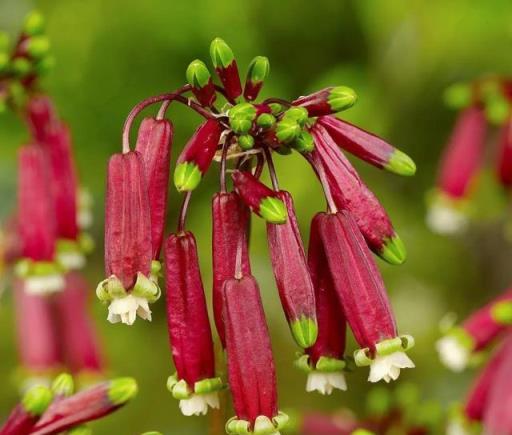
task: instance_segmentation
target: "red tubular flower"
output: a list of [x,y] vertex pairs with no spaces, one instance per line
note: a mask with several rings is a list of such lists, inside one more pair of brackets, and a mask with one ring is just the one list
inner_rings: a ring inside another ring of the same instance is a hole
[[59,120],[52,101],[47,95],[37,95],[30,98],[27,104],[27,111],[26,115],[29,127],[34,138],[40,143],[45,142],[51,129],[58,124]]
[[223,288],[224,304],[224,309],[223,313],[226,333],[226,346],[229,384],[232,395],[236,416],[229,420],[226,425],[226,432],[231,435],[252,433],[257,434],[278,434],[280,429],[288,419],[286,415],[278,412],[275,370],[269,334],[260,297],[260,291],[256,280],[251,276],[244,276],[239,279],[233,278],[226,281]]
[[361,349],[353,353],[358,366],[370,365],[369,381],[376,382],[383,379],[387,382],[397,379],[402,368],[411,368],[415,366],[404,352],[415,344],[411,336],[398,336],[396,325],[380,273],[354,220],[346,210],[335,214],[318,214],[318,228],[334,285],[348,322]]
[[308,348],[315,343],[318,331],[315,309],[315,294],[296,218],[291,195],[285,191],[279,191],[277,196],[286,206],[288,218],[285,223],[280,225],[269,223],[267,225],[268,242],[274,274],[282,305],[293,336],[297,344],[303,348]]
[[497,175],[500,182],[504,187],[509,188],[512,186],[512,118],[509,118],[502,128],[497,165]]
[[129,402],[137,393],[137,385],[134,379],[130,378],[120,378],[98,384],[71,396],[58,401],[55,405],[50,408],[37,423],[30,433],[36,435],[51,435],[64,432],[68,429],[85,422],[96,420],[115,411]]
[[201,60],[194,60],[188,67],[186,73],[186,77],[189,84],[192,88],[192,91],[201,105],[206,106],[212,106],[216,99],[216,93],[214,84],[207,66]]
[[215,70],[223,85],[227,97],[231,102],[235,102],[238,97],[242,94],[242,88],[239,75],[237,63],[230,47],[221,38],[217,38],[212,41],[210,48],[210,55],[215,68]]
[[222,128],[218,120],[210,119],[201,124],[184,148],[177,161],[177,165],[174,174],[174,182],[178,191],[190,191],[195,189],[208,169],[213,159],[219,143],[222,130]]
[[328,87],[310,95],[301,97],[292,103],[294,105],[306,108],[310,117],[323,116],[339,112],[347,109],[354,105],[357,99],[357,95],[351,88],[344,86],[340,86],[336,87]]
[[221,379],[215,377],[215,364],[212,337],[203,286],[199,268],[196,243],[193,234],[188,232],[177,234],[171,234],[166,240],[164,249],[166,270],[167,314],[169,335],[173,358],[176,369],[176,374],[170,377],[167,385],[172,394],[176,399],[180,399],[180,408],[184,416],[206,414],[208,407],[218,408],[219,404],[217,391],[223,387]]
[[472,106],[463,110],[458,117],[455,127],[443,154],[436,190],[432,200],[427,218],[427,222],[431,229],[440,233],[453,233],[460,232],[467,224],[467,218],[464,212],[464,200],[469,194],[470,188],[475,179],[482,162],[485,142],[486,128],[486,120],[483,108]]
[[329,269],[320,234],[319,226],[322,219],[322,214],[318,214],[311,223],[310,239],[308,251],[308,264],[315,290],[316,310],[318,325],[318,337],[314,345],[307,349],[305,354],[296,361],[296,365],[308,373],[306,391],[310,392],[315,390],[323,394],[331,394],[334,389],[347,390],[345,378],[342,372],[346,365],[344,357],[346,338],[346,322],[342,307],[340,305]]
[[0,435],[25,435],[32,434],[35,425],[41,416],[45,411],[52,400],[52,393],[48,388],[41,386],[35,386],[25,393],[21,401],[12,411],[3,425],[0,429]]
[[26,291],[33,293],[46,293],[60,290],[64,286],[59,265],[54,262],[56,240],[55,213],[50,189],[48,161],[43,150],[33,145],[21,147],[19,152],[18,193],[18,225],[22,250],[22,258],[16,266],[16,274],[24,279]]
[[225,280],[235,277],[236,265],[236,253],[239,246],[241,246],[241,266],[243,274],[251,274],[247,245],[247,234],[250,215],[248,209],[234,191],[229,193],[218,193],[214,195],[212,203],[212,222],[213,234],[212,238],[213,268],[213,288],[212,292],[214,315],[217,331],[224,348],[225,346],[225,335],[222,314],[222,287]]
[[58,336],[59,332],[55,319],[52,300],[42,295],[28,293],[24,288],[22,281],[15,279],[14,290],[16,321],[18,340],[18,349],[22,368],[30,377],[35,379],[49,376],[62,365],[62,361]]
[[142,122],[139,129],[136,150],[141,154],[143,158],[148,191],[150,210],[152,242],[152,256],[153,260],[158,260],[160,253],[162,243],[167,203],[169,174],[170,156],[173,137],[173,126],[168,120],[151,118],[145,118]]
[[262,56],[258,56],[252,60],[249,66],[244,90],[244,96],[246,100],[250,101],[254,101],[257,97],[263,85],[264,80],[268,76],[270,67],[268,58]]
[[105,229],[105,263],[107,279],[99,284],[96,291],[98,297],[101,301],[110,302],[108,320],[113,323],[121,321],[129,325],[133,324],[137,316],[151,321],[151,313],[148,303],[154,302],[160,297],[160,291],[152,269],[152,252],[149,198],[144,171],[143,158],[138,151],[132,151],[124,154],[116,154],[109,160],[107,183]]
[[402,152],[375,135],[346,122],[332,116],[319,117],[318,121],[327,131],[337,145],[363,160],[379,168],[382,168],[400,175],[405,175],[410,176],[415,174],[416,167],[412,159]]
[[66,286],[64,291],[57,296],[56,301],[57,314],[60,325],[60,331],[62,337],[64,352],[64,356],[67,366],[75,373],[91,373],[96,374],[101,373],[103,367],[99,343],[93,323],[92,319],[89,315],[87,306],[89,290],[88,284],[80,273],[76,272],[71,272],[66,275]]
[[484,414],[484,433],[500,435],[508,435],[512,434],[512,414],[510,411],[512,403],[512,390],[510,387],[510,369],[512,366],[512,336],[508,336],[505,344],[506,350],[502,362],[496,371],[494,380],[492,384]]
[[318,123],[311,129],[315,142],[315,149],[312,154],[319,159],[325,170],[336,206],[349,211],[356,221],[370,248],[378,255],[391,264],[400,264],[404,262],[406,257],[405,247],[396,233],[386,212],[375,196],[367,187],[326,130],[323,126]]
[[472,354],[481,350],[488,346],[495,338],[509,326],[512,325],[512,289],[509,289],[503,294],[469,316],[459,327],[455,327],[450,330],[446,336],[439,340],[436,346],[441,360],[446,366],[455,371],[463,371],[467,365]]
[[236,191],[244,202],[250,209],[255,214],[263,218],[268,222],[276,224],[283,224],[287,218],[287,212],[286,207],[282,200],[278,198],[277,193],[266,186],[249,172],[238,170],[232,173],[232,177]]

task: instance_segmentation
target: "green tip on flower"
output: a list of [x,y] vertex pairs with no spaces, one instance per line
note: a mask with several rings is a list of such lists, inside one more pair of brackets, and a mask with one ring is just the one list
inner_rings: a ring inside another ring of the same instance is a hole
[[493,305],[491,309],[491,316],[497,323],[509,325],[512,324],[512,301],[500,301]]
[[51,390],[52,390],[55,396],[62,396],[67,397],[73,394],[74,390],[74,384],[73,377],[67,373],[63,373],[56,377],[51,386]]
[[302,126],[305,125],[305,124],[308,119],[308,112],[306,108],[302,107],[291,107],[285,112],[284,113],[283,119],[292,120],[293,120]]
[[305,349],[313,346],[317,339],[318,333],[318,327],[316,319],[310,318],[305,316],[298,320],[292,321],[290,325],[291,331],[295,341],[300,347]]
[[50,389],[44,386],[38,385],[40,386],[35,386],[26,392],[22,399],[22,405],[25,411],[29,414],[35,416],[39,416],[43,414],[50,404],[53,399],[53,395]]
[[388,239],[384,243],[378,255],[387,262],[394,265],[399,265],[405,262],[407,255],[405,246],[399,236],[396,233],[394,236]]
[[384,167],[387,170],[398,175],[407,176],[413,176],[416,172],[416,164],[408,155],[397,149],[395,149],[391,155],[388,162]]
[[247,80],[256,83],[263,82],[269,74],[270,67],[268,58],[263,56],[256,56],[251,62],[248,68]]
[[9,55],[5,52],[0,52],[0,72],[4,70],[8,66],[9,62]]
[[212,42],[210,46],[210,54],[213,64],[215,68],[227,68],[234,60],[234,56],[233,52],[226,42],[220,38],[215,38]]
[[77,426],[68,430],[67,433],[69,435],[92,435],[92,428],[91,430],[88,426],[82,425],[81,426]]
[[510,113],[510,107],[509,103],[506,98],[501,95],[497,95],[487,99],[485,103],[485,111],[486,117],[490,123],[496,125],[500,125],[505,122]]
[[272,114],[276,116],[282,112],[283,110],[283,105],[282,105],[278,103],[270,103],[268,106],[270,107]]
[[339,112],[347,109],[353,106],[357,100],[357,95],[354,90],[348,87],[344,86],[339,86],[332,89],[328,97],[328,103],[331,108],[333,112]]
[[210,72],[205,64],[200,60],[194,60],[188,65],[186,72],[186,78],[188,83],[195,88],[203,88],[208,85],[211,78]]
[[43,57],[49,52],[50,48],[50,42],[47,36],[35,36],[30,38],[27,45],[27,50],[30,55],[34,58],[38,59]]
[[448,87],[444,92],[443,99],[446,105],[451,108],[456,109],[461,109],[466,107],[470,105],[472,101],[472,88],[470,84],[466,83],[457,83]]
[[127,377],[125,378],[120,378],[110,381],[110,385],[108,391],[108,397],[110,402],[114,405],[120,405],[124,404],[129,401],[135,397],[138,391],[138,387],[136,381],[132,378]]
[[42,75],[46,74],[53,69],[56,63],[56,60],[54,56],[48,55],[38,61],[34,66],[35,71],[38,75]]
[[230,119],[240,118],[250,120],[254,120],[256,113],[256,108],[253,104],[246,102],[237,104],[229,109],[228,115]]
[[270,223],[277,224],[282,224],[286,222],[288,216],[286,207],[284,203],[278,198],[269,196],[260,201],[259,213],[264,219]]
[[27,59],[25,58],[19,57],[14,59],[13,59],[11,64],[13,72],[17,75],[20,76],[24,76],[28,74],[31,70],[32,66],[31,62]]
[[360,428],[352,432],[351,435],[375,435],[375,433],[366,429]]
[[245,151],[253,148],[255,143],[254,139],[251,135],[245,134],[238,137],[238,143],[241,149]]
[[301,128],[299,124],[295,120],[291,119],[283,119],[277,123],[276,130],[276,135],[278,139],[281,143],[289,143],[293,141],[301,132]]
[[237,134],[246,134],[248,133],[252,126],[252,121],[248,119],[238,117],[230,119],[230,126],[233,131]]
[[148,431],[150,432],[145,432],[141,435],[163,435],[159,432],[155,431]]
[[303,153],[307,153],[313,151],[315,146],[313,136],[307,131],[302,131],[299,135],[295,140],[293,144],[293,147],[299,152]]
[[276,121],[276,118],[271,114],[267,113],[263,113],[258,116],[258,117],[256,121],[257,126],[262,127],[260,128],[267,129],[271,128],[275,125]]
[[198,166],[194,163],[190,162],[184,162],[177,165],[174,174],[174,183],[176,187],[179,192],[187,191],[191,191],[195,189],[199,184],[201,180],[202,176]]
[[43,15],[38,11],[34,10],[27,15],[23,28],[24,33],[30,36],[41,34],[44,30],[45,24],[45,20]]

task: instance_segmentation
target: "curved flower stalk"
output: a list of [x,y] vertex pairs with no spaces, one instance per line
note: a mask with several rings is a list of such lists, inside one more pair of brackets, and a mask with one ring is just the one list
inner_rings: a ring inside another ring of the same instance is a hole
[[277,435],[289,419],[286,415],[278,411],[277,402],[276,376],[269,335],[262,306],[259,287],[255,279],[251,276],[243,276],[239,278],[233,278],[225,282],[223,287],[224,305],[224,317],[226,336],[226,349],[228,365],[228,377],[236,416],[229,420],[226,425],[226,430],[229,435],[234,435],[252,433],[256,435]]
[[353,218],[346,212],[339,212],[335,214],[322,214],[318,217],[319,232],[336,292],[354,336],[361,348],[354,353],[355,364],[359,366],[370,366],[369,382],[376,382],[382,379],[387,382],[397,379],[401,369],[415,367],[405,352],[415,344],[412,336],[398,336],[395,322],[381,276]]
[[343,371],[346,367],[344,356],[346,340],[346,322],[344,313],[337,297],[332,278],[330,273],[319,230],[319,225],[322,218],[319,213],[313,220],[311,224],[310,238],[308,252],[308,264],[315,290],[316,310],[318,322],[318,337],[315,343],[296,361],[296,365],[308,374],[306,392],[317,391],[322,394],[331,394],[334,389],[346,390],[347,387]]
[[156,281],[150,275],[156,271],[152,269],[152,255],[150,207],[142,157],[138,151],[131,151],[126,153],[113,155],[109,161],[106,202],[105,245],[105,263],[107,279],[99,283],[96,292],[101,301],[110,303],[108,319],[111,323],[121,322],[130,325],[134,323],[137,315],[146,320],[151,320],[151,311],[148,305],[160,298],[160,290]]
[[438,341],[436,346],[441,360],[447,367],[454,371],[459,372],[466,368],[470,360],[471,355],[486,348],[497,336],[512,324],[512,290],[507,290],[505,293],[471,315],[459,326],[453,328],[442,338]]
[[199,268],[195,238],[189,231],[177,234],[170,234],[165,243],[165,256],[167,291],[167,314],[169,335],[173,358],[177,373],[169,378],[167,385],[174,398],[180,400],[180,408],[183,414],[188,416],[207,414],[208,407],[219,408],[218,391],[224,387],[221,379],[215,376],[215,365],[212,336],[208,316],[203,286]]

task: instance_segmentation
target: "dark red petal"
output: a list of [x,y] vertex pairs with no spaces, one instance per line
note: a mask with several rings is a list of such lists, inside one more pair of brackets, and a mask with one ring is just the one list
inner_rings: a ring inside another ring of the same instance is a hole
[[238,171],[238,170],[232,173],[232,177],[236,191],[247,206],[255,213],[259,215],[260,204],[263,199],[267,197],[276,197],[276,192],[272,190],[261,182],[249,172],[245,171]]
[[328,98],[333,88],[329,87],[321,90],[309,95],[301,97],[291,103],[294,105],[304,107],[308,110],[309,116],[313,117],[327,115],[332,113],[332,110],[328,102]]
[[502,130],[499,145],[499,151],[496,170],[498,178],[502,185],[508,188],[512,186],[512,118],[509,118],[502,128]]
[[52,101],[47,95],[35,95],[28,100],[26,111],[26,118],[33,137],[39,142],[44,142],[46,139],[49,132],[58,124],[59,120]]
[[230,101],[234,102],[242,93],[242,87],[238,70],[237,62],[234,59],[226,68],[220,67],[216,68],[215,70],[220,79],[222,83],[227,96]]
[[152,256],[150,214],[150,208],[142,158],[139,152],[134,151],[123,154],[116,154],[111,157],[109,162],[107,183],[106,202],[105,235],[105,254],[106,276],[116,275],[121,281],[125,289],[130,290],[135,282],[137,273],[140,272],[149,278]]
[[18,404],[11,412],[4,423],[0,428],[0,435],[26,435],[31,434],[35,424],[39,418],[39,416],[32,416],[26,412],[21,404]]
[[197,254],[196,240],[191,232],[185,232],[177,235],[171,234],[166,240],[164,249],[166,272],[167,306],[167,315],[169,335],[173,358],[176,368],[179,380],[184,379],[191,388],[198,380],[215,377],[215,369],[212,337]]

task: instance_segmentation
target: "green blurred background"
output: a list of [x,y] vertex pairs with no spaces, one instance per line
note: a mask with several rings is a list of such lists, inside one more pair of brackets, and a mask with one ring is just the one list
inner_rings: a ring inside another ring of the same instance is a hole
[[[262,93],[290,99],[327,85],[345,84],[357,90],[360,102],[342,117],[383,136],[414,158],[419,169],[416,178],[402,179],[357,163],[362,175],[385,205],[409,251],[408,263],[398,268],[379,263],[393,301],[401,332],[414,335],[418,345],[410,352],[418,368],[403,372],[400,380],[414,381],[421,387],[422,397],[438,399],[445,404],[462,396],[471,373],[455,376],[440,366],[433,345],[439,334],[438,323],[446,311],[453,310],[462,316],[509,284],[512,272],[508,265],[512,255],[504,240],[502,206],[506,199],[485,174],[478,196],[482,218],[465,238],[445,238],[431,234],[424,225],[424,193],[433,186],[438,158],[456,114],[443,107],[441,95],[445,86],[458,79],[470,79],[489,72],[507,74],[512,70],[512,5],[509,0],[478,2],[471,0],[321,0],[311,1],[187,0],[50,0],[44,1],[0,0],[0,27],[15,35],[26,12],[36,6],[46,15],[57,66],[43,83],[73,130],[77,163],[83,184],[89,187],[95,196],[96,222],[93,231],[99,246],[86,270],[92,289],[102,277],[103,196],[108,155],[120,150],[121,128],[126,114],[141,99],[182,86],[187,65],[193,58],[207,59],[210,40],[219,35],[233,47],[242,71],[255,54],[269,56],[272,72]],[[166,434],[207,434],[208,417],[187,419],[179,414],[176,402],[165,389],[165,380],[173,371],[168,348],[163,300],[155,305],[153,323],[138,320],[132,328],[106,323],[106,309],[93,301],[94,314],[101,332],[111,374],[136,376],[141,388],[138,398],[122,411],[92,426],[97,434],[138,434],[146,430],[159,430]],[[366,383],[367,369],[361,369],[348,376],[349,391],[328,397],[304,393],[304,375],[291,367],[296,351],[281,311],[268,259],[264,224],[254,218],[252,257],[255,274],[260,281],[278,369],[280,407],[301,410],[331,410],[348,405],[359,411],[370,385]],[[282,186],[293,192],[303,235],[307,238],[309,220],[324,204],[314,176],[298,156],[276,159]],[[14,115],[0,117],[0,218],[7,216],[14,206],[16,183],[16,150],[28,137]],[[11,297],[7,291],[0,304],[0,415],[4,415],[17,398],[12,378],[16,363]],[[205,289],[211,288],[210,233],[210,198],[217,188],[216,174],[212,174],[194,195],[188,224],[198,238]],[[176,129],[175,151],[180,149],[200,119],[179,107],[169,110]],[[171,191],[168,228],[175,228],[179,195]]]

